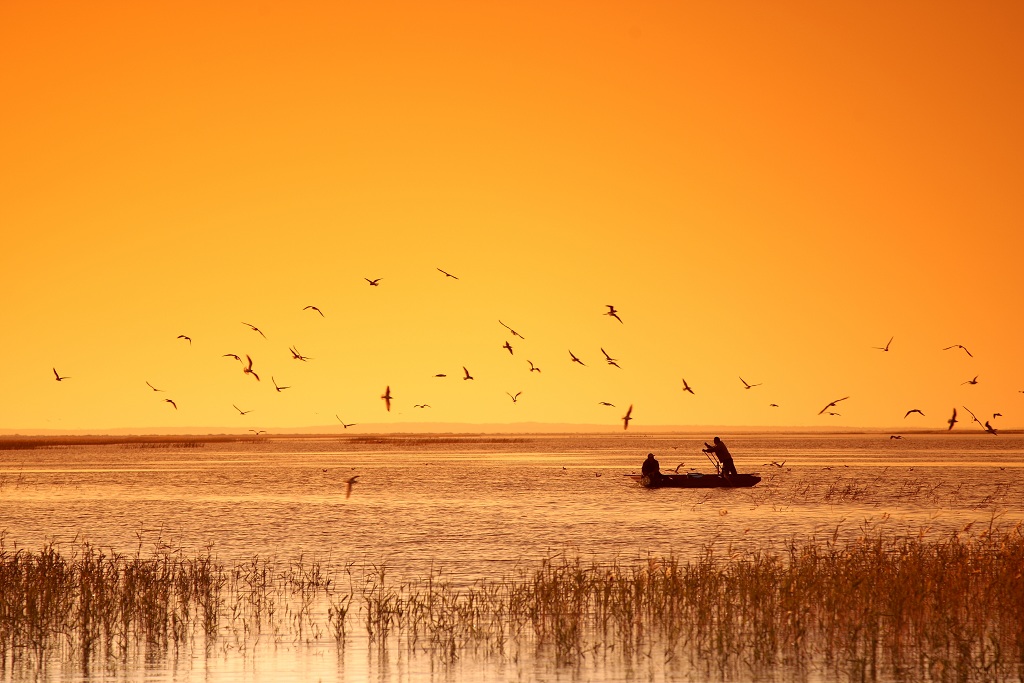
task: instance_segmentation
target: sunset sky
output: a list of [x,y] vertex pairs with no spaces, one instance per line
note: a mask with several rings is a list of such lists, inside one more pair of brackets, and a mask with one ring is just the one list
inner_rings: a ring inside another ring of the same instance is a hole
[[[554,422],[617,426],[632,403],[631,431],[657,425],[815,426],[944,429],[954,406],[961,410],[956,430],[978,430],[962,406],[1001,428],[1024,428],[1024,6],[1019,3],[507,2],[9,2],[0,3],[0,216],[4,244],[0,278],[0,430],[340,427],[336,418],[384,429],[390,424]],[[258,381],[227,354],[251,355]],[[817,414],[829,401],[848,396],[831,416]],[[389,413],[380,397],[387,385],[395,399]]]

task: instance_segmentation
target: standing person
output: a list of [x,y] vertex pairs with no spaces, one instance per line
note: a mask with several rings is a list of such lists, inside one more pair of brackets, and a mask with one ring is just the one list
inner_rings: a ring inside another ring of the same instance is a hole
[[649,453],[642,466],[642,475],[646,476],[653,482],[658,480],[661,476],[660,469],[660,465],[653,453]]
[[710,445],[705,442],[705,447],[704,452],[709,453],[714,453],[722,465],[722,475],[727,476],[736,475],[737,473],[731,454],[725,444],[717,436],[713,438],[714,446]]

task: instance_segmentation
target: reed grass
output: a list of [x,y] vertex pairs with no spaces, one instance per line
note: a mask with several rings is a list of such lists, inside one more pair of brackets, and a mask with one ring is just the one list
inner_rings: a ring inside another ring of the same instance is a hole
[[511,662],[545,662],[554,667],[613,666],[628,672],[645,665],[698,678],[805,678],[814,674],[860,680],[996,681],[1024,679],[1024,534],[1021,527],[999,530],[992,524],[978,532],[969,528],[937,540],[922,533],[895,537],[871,528],[852,541],[833,536],[742,553],[708,545],[695,560],[655,557],[613,562],[587,561],[577,555],[555,555],[503,577],[464,583],[433,570],[416,579],[395,581],[387,567],[302,558],[286,564],[258,557],[226,567],[206,552],[190,558],[175,550],[124,556],[82,544],[64,552],[52,545],[37,551],[9,550],[0,534],[0,666],[37,666],[53,656],[80,661],[82,667],[189,652],[255,648],[260,642],[335,642],[339,650],[356,637],[381,653],[397,649],[449,664],[470,656]]

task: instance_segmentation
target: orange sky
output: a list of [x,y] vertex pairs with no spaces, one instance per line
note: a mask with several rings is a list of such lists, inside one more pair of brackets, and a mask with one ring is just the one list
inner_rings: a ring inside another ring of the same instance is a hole
[[[135,3],[7,2],[0,5],[0,223],[3,227],[0,429],[88,429],[198,426],[275,429],[346,422],[566,422],[614,424],[634,404],[633,426],[703,424],[943,428],[953,406],[969,408],[998,427],[1024,427],[1022,226],[1024,174],[1024,8],[1015,3],[543,3]],[[225,353],[250,354],[263,381],[247,376]],[[828,401],[845,396],[837,417],[816,414]],[[397,398],[390,414],[379,397],[388,384]],[[605,364],[601,347],[618,359],[621,370]],[[602,314],[614,303],[624,324]],[[527,337],[511,338],[499,318]],[[292,360],[290,345],[314,360]]]

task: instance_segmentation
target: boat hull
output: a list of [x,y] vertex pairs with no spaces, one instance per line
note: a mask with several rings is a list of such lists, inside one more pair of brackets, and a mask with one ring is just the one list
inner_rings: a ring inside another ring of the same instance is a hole
[[753,474],[739,474],[726,477],[716,474],[663,474],[655,478],[651,478],[646,475],[627,475],[646,488],[735,488],[752,487],[761,481],[761,477]]

